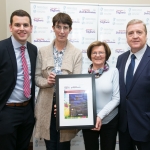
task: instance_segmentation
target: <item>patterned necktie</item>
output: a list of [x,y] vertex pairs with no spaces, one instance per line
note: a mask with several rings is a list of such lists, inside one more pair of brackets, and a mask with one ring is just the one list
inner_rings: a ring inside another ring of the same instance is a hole
[[127,73],[126,76],[126,84],[127,94],[129,90],[133,79],[133,73],[135,65],[135,59],[136,57],[133,53],[131,56],[131,61],[128,67]]
[[23,70],[24,78],[23,88],[25,97],[29,98],[30,94],[30,83],[29,74],[27,62],[25,56],[25,48],[27,47],[24,46],[22,46],[20,47],[21,51],[21,57]]

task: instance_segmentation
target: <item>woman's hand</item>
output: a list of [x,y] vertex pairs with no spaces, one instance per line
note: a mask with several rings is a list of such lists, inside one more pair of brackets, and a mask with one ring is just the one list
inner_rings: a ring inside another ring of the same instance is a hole
[[97,116],[95,128],[94,128],[90,130],[99,131],[101,127],[101,118]]
[[48,84],[53,85],[55,84],[55,80],[56,74],[52,72],[51,72],[48,77],[47,80]]

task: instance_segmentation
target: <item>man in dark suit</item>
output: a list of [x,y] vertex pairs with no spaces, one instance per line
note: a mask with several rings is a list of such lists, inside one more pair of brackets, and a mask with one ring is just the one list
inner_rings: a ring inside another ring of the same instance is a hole
[[32,24],[30,15],[26,11],[22,10],[16,10],[11,14],[10,21],[10,31],[12,32],[12,36],[10,38],[0,41],[0,150],[27,150],[31,138],[35,120],[34,119],[34,110],[33,112],[34,107],[35,87],[35,83],[34,79],[35,75],[35,66],[36,62],[37,50],[36,46],[35,46],[30,43],[26,41],[30,35],[32,31]]
[[131,50],[124,53],[118,57],[117,66],[120,75],[119,79],[120,83],[120,96],[119,117],[119,138],[120,150],[135,150],[137,146],[138,150],[150,150],[150,47],[146,44],[147,40],[147,29],[145,24],[140,20],[134,19],[127,24],[126,31],[127,42],[131,49]]

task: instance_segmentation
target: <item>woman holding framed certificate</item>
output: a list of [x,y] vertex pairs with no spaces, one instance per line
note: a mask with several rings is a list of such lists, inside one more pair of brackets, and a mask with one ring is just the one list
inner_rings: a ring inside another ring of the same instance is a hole
[[92,61],[92,63],[89,67],[88,72],[90,74],[95,74],[96,92],[96,97],[97,119],[96,123],[95,128],[91,129],[83,129],[83,136],[86,150],[99,150],[99,136],[100,138],[100,144],[101,150],[115,150],[117,132],[118,120],[118,106],[120,101],[119,86],[119,76],[118,71],[116,68],[112,68],[108,66],[107,60],[108,60],[111,53],[109,46],[104,42],[96,41],[92,43],[88,46],[87,53],[88,58]]
[[67,39],[68,35],[72,29],[72,20],[68,14],[64,13],[58,13],[52,18],[53,25],[52,27],[56,37],[50,45],[40,48],[39,52],[38,53],[36,71],[35,81],[37,86],[39,87],[39,91],[35,108],[36,123],[35,128],[35,137],[38,138],[42,138],[45,140],[46,148],[48,150],[70,150],[70,140],[75,137],[76,134],[78,130],[56,130],[56,118],[54,114],[54,106],[56,103],[56,94],[55,77],[56,75],[65,74],[80,74],[81,72],[82,59],[82,55],[81,51],[72,45]]

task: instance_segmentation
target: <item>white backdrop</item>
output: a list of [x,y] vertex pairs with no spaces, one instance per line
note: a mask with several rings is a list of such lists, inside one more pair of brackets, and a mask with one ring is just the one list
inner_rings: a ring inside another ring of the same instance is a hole
[[[104,41],[109,44],[112,54],[108,62],[110,66],[114,66],[115,67],[118,56],[129,49],[129,47],[126,43],[126,35],[125,37],[126,29],[126,25],[129,20],[134,19],[141,19],[146,23],[148,31],[148,38],[147,43],[150,44],[150,6],[137,6],[139,5],[134,6],[124,5],[126,6],[120,5],[109,5],[93,4],[89,4],[61,3],[57,3],[41,2],[31,1],[31,15],[33,24],[32,43],[36,45],[39,48],[46,45],[50,44],[55,37],[54,33],[52,29],[52,20],[53,16],[59,12],[64,12],[69,14],[73,20],[73,28],[68,38],[70,42],[71,42],[82,51],[83,60],[83,64],[82,73],[87,73],[87,70],[91,62],[88,60],[86,52],[88,45],[94,41],[99,40]],[[84,145],[83,141],[82,132],[79,132],[76,137],[72,140],[71,145],[71,150],[84,150]],[[33,138],[33,146],[34,150],[45,150],[45,145],[43,140]],[[118,138],[116,144],[117,142],[116,150],[118,150]]]
[[126,26],[128,22],[132,19],[139,19],[143,20],[147,27],[148,31],[148,38],[147,42],[150,46],[150,6],[107,6],[109,5],[103,6],[99,5],[98,26],[98,40],[104,41],[108,43],[111,49],[112,54],[109,60],[109,64],[112,66],[114,66],[116,65],[117,57],[121,54],[130,49],[127,43],[126,42]]

